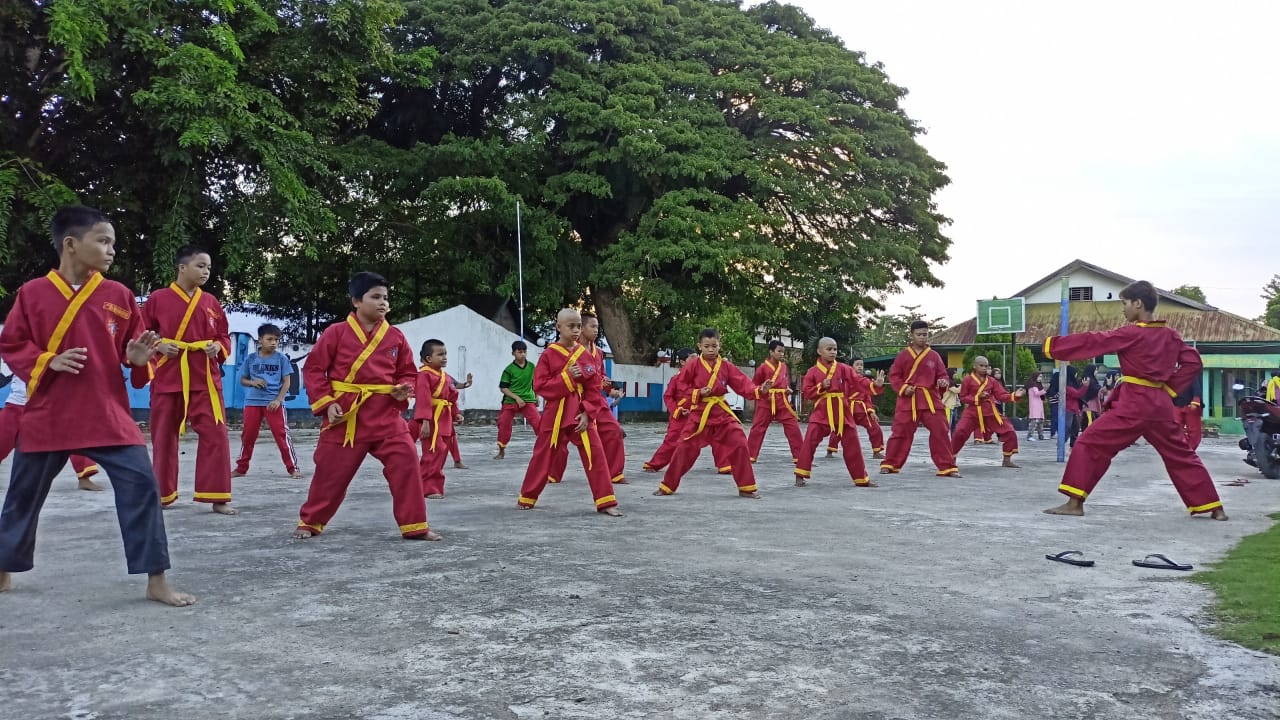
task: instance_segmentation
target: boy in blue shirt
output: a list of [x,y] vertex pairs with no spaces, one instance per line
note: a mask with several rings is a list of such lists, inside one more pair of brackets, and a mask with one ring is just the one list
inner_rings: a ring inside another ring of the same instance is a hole
[[243,414],[242,449],[232,477],[244,477],[247,473],[262,421],[265,417],[290,477],[301,478],[283,404],[291,383],[292,366],[288,357],[277,350],[281,336],[281,328],[267,322],[258,328],[258,351],[240,363],[239,383],[246,388]]

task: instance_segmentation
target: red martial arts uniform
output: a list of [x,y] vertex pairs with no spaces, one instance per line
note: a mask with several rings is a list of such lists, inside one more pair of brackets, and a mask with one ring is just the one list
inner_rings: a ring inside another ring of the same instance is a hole
[[[1179,409],[1186,439],[1192,451],[1196,451],[1202,439],[1203,431],[1202,406],[1200,398],[1196,397],[1191,403],[1184,407]],[[73,463],[75,458],[73,455]]]
[[[719,446],[719,456],[730,468],[739,493],[753,493],[757,488],[747,449],[746,439],[739,420],[723,398],[730,388],[745,398],[760,400],[760,391],[740,369],[718,357],[713,364],[698,356],[690,358],[686,365],[673,381],[675,398],[689,398],[689,411],[684,420],[682,435],[677,443],[671,463],[667,468],[659,489],[664,495],[676,492],[683,477],[695,463],[702,447],[711,444],[714,456]],[[704,388],[712,389],[708,395],[701,394]]]
[[[676,397],[678,372],[668,382],[663,395],[663,402],[669,417],[668,428],[660,445],[650,460],[642,464],[643,470],[656,471],[665,469],[674,455],[677,446],[685,431],[685,418],[680,411],[689,405],[689,397]],[[712,444],[713,461],[719,474],[728,474],[732,472],[731,464],[722,458],[723,446]]]
[[1210,512],[1222,506],[1211,478],[1200,459],[1187,443],[1181,420],[1170,399],[1190,383],[1203,367],[1199,353],[1185,343],[1176,331],[1166,326],[1164,321],[1147,321],[1131,324],[1109,332],[1055,336],[1045,339],[1044,350],[1047,358],[1057,360],[1080,360],[1108,354],[1118,355],[1123,377],[1109,398],[1107,411],[1098,417],[1078,438],[1068,461],[1059,491],[1070,497],[1086,499],[1108,468],[1114,456],[1142,436],[1159,453],[1177,491],[1192,514]]
[[[950,381],[945,364],[940,356],[930,348],[918,353],[910,345],[896,356],[889,374],[889,385],[898,395],[895,410],[894,420],[881,469],[896,472],[900,471],[907,459],[916,430],[920,424],[924,424],[929,433],[930,455],[941,477],[958,473],[950,440],[950,429],[937,382]],[[915,386],[915,392],[907,396],[904,391],[907,385]]]
[[[418,376],[411,349],[401,331],[383,320],[367,334],[353,312],[345,321],[329,326],[319,338],[303,366],[303,379],[313,413],[324,419],[314,456],[315,471],[306,501],[300,511],[299,527],[318,535],[337,511],[358,468],[370,453],[382,463],[393,501],[393,513],[401,535],[408,538],[428,535],[427,513],[418,466],[418,456],[402,416],[408,403],[390,396],[395,385],[414,384]],[[336,402],[343,410],[342,418],[334,426],[327,423],[328,408]]]
[[[878,386],[870,379],[855,370],[852,374],[852,381],[848,386],[852,389],[847,394],[854,425],[862,427],[866,429],[873,453],[881,453],[884,449],[884,435],[876,416],[872,398],[883,393],[882,386]],[[833,453],[838,449],[840,438],[833,429],[828,444],[828,452]]]
[[[870,485],[855,426],[850,415],[849,395],[853,392],[850,388],[855,373],[849,365],[836,362],[828,364],[819,359],[815,365],[807,371],[801,383],[801,389],[805,397],[815,402],[809,417],[803,449],[794,473],[801,478],[810,478],[813,460],[819,447],[827,436],[834,433],[840,437],[846,468],[855,484],[861,486]],[[830,386],[823,387],[826,380],[830,380]]]
[[[16,376],[11,379],[10,394],[3,408],[0,408],[0,461],[6,459],[16,446],[21,422],[25,409],[26,397],[26,384]],[[99,473],[99,466],[80,454],[70,454],[70,461],[78,479],[88,479]]]
[[444,494],[445,476],[443,470],[452,449],[455,438],[454,421],[459,393],[447,372],[423,365],[417,374],[415,395],[414,428],[422,442],[420,473],[423,495]]
[[[600,379],[584,345],[567,346],[555,341],[540,356],[535,369],[533,388],[546,402],[518,502],[523,507],[532,508],[547,484],[552,463],[558,449],[568,441],[577,446],[598,511],[618,505],[612,489],[608,465],[595,424],[589,417],[586,430],[577,432],[578,415],[583,411],[583,397],[586,391],[599,392]],[[576,365],[583,375],[573,378],[568,368]]]
[[[583,355],[584,359],[595,367],[595,374],[600,380],[600,387],[594,390],[589,386],[585,387],[582,405],[593,421],[600,436],[602,448],[612,483],[625,482],[625,448],[623,432],[617,419],[610,409],[608,399],[604,392],[613,389],[605,374],[604,353],[598,348],[591,344]],[[568,460],[568,445],[561,444],[554,454],[549,474],[549,482],[559,482],[563,480]]]
[[[993,433],[1001,439],[1003,446],[1003,454],[1006,459],[1019,452],[1017,434],[1009,420],[1000,412],[999,404],[1016,401],[1000,381],[989,375],[980,379],[976,373],[970,373],[962,379],[959,399],[966,407],[951,437],[951,446],[954,454],[958,454],[972,433],[985,437]],[[978,396],[985,392],[990,394],[985,400],[980,400]]]
[[797,413],[790,403],[790,379],[788,367],[784,362],[775,363],[767,358],[756,370],[753,381],[757,387],[771,380],[775,383],[768,392],[768,402],[761,400],[756,402],[751,428],[748,437],[748,452],[751,462],[756,462],[763,444],[766,433],[770,424],[776,422],[781,424],[790,449],[793,464],[797,463],[804,446],[803,439],[799,426]]
[[[190,297],[175,283],[151,293],[142,310],[145,327],[161,335],[163,341],[178,344],[180,353],[172,358],[160,356],[153,360],[154,370],[150,393],[150,426],[153,448],[153,460],[162,504],[169,505],[178,498],[178,458],[179,438],[188,420],[198,437],[194,501],[210,503],[226,503],[231,501],[231,457],[223,403],[221,365],[230,355],[230,341],[227,318],[219,302],[198,287]],[[210,358],[203,348],[216,345],[217,354]]]

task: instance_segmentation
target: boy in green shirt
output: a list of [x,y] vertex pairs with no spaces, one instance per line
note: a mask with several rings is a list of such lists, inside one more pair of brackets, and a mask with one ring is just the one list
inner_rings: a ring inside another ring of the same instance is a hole
[[527,361],[527,345],[523,340],[513,341],[511,348],[513,360],[503,371],[499,384],[499,388],[504,397],[498,420],[498,451],[494,459],[505,459],[505,450],[512,436],[514,417],[517,412],[521,413],[531,427],[537,427],[540,421],[533,384],[534,365]]

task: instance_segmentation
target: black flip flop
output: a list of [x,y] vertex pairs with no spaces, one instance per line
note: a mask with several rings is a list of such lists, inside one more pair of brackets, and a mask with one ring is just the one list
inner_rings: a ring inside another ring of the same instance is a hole
[[1093,567],[1096,561],[1083,559],[1083,551],[1073,550],[1061,552],[1055,555],[1046,555],[1045,559],[1081,567]]
[[1163,569],[1183,571],[1189,571],[1193,569],[1193,565],[1189,564],[1180,564],[1173,561],[1163,554],[1153,554],[1146,556],[1142,561],[1136,560],[1132,561],[1133,565],[1139,567],[1157,569]]

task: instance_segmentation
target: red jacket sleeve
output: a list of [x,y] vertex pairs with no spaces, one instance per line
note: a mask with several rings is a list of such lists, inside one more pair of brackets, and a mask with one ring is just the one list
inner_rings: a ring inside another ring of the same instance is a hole
[[1131,326],[1125,326],[1112,331],[1104,332],[1082,333],[1063,336],[1053,336],[1046,338],[1043,348],[1044,354],[1048,359],[1069,361],[1090,359],[1097,356],[1117,353],[1129,347],[1136,338]]
[[225,310],[217,299],[210,296],[208,296],[213,305],[217,308],[218,312],[214,330],[214,340],[220,347],[219,355],[216,359],[218,363],[224,363],[228,361],[230,357],[231,342],[229,330],[229,322]]
[[771,377],[772,373],[768,369],[767,364],[761,363],[755,370],[752,380],[756,385],[760,385],[767,381]]
[[806,398],[812,400],[818,399],[824,391],[821,386],[825,378],[825,372],[816,366],[811,368],[807,371],[802,379],[801,384],[802,395]]
[[889,384],[896,394],[901,395],[907,372],[911,369],[906,360],[909,356],[904,352],[900,352],[892,364],[888,377]]
[[320,416],[325,415],[329,406],[335,402],[329,375],[335,356],[343,326],[335,324],[324,330],[306,358],[302,371],[303,381],[313,414]]
[[13,305],[0,332],[0,355],[10,367],[15,375],[24,382],[29,381],[38,359],[45,351],[45,346],[39,344],[33,335],[27,315],[25,287],[19,289]]
[[[1201,372],[1203,363],[1197,350],[1184,343],[1180,351],[1178,359],[1178,368],[1167,383],[1175,392],[1180,392],[1192,384],[1196,375]],[[1193,402],[1200,403],[1200,398],[1196,397]]]
[[569,377],[567,358],[556,357],[559,353],[556,349],[548,348],[540,357],[534,373],[533,387],[536,393],[549,401],[557,400],[577,391],[578,383]]
[[1000,381],[992,380],[988,387],[990,389],[992,398],[997,402],[1002,403],[1016,402],[1010,392],[1006,389]]
[[[404,336],[400,334],[396,356],[396,364],[394,378],[394,384],[400,385],[405,384],[413,386],[419,373],[414,358],[413,350]],[[408,401],[404,401],[406,408]]]
[[960,385],[959,398],[962,403],[968,405],[975,405],[977,401],[976,397],[978,386],[977,381],[970,375],[965,375]]
[[754,399],[759,399],[761,393],[756,383],[737,367],[726,361],[722,366],[725,383],[738,394],[745,398]]

